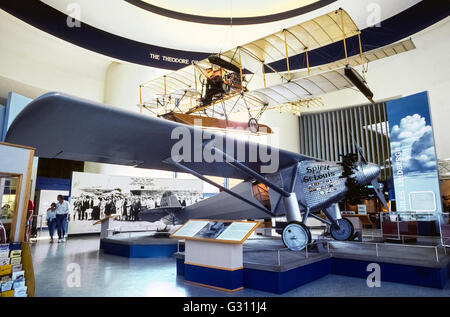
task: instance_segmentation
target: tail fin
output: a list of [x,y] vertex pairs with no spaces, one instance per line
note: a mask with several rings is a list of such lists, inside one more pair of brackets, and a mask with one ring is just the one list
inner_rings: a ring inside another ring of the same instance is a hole
[[161,199],[160,206],[161,208],[166,207],[182,207],[182,206],[179,201],[175,194],[174,195],[171,191],[168,191],[164,192]]

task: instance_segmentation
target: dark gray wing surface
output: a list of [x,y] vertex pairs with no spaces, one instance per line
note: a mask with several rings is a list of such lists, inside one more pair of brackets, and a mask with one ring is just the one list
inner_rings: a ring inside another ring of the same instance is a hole
[[[142,168],[181,171],[175,167],[162,162],[171,156],[172,146],[180,140],[170,138],[175,128],[183,128],[190,133],[191,153],[195,150],[202,150],[202,145],[194,142],[194,131],[204,139],[216,138],[221,135],[166,120],[135,113],[90,101],[58,93],[48,93],[31,102],[16,118],[8,130],[6,137],[6,142],[35,147],[37,157],[65,159],[136,166]],[[265,165],[266,159],[258,153],[267,146],[235,139],[226,135],[223,150],[257,172]],[[249,178],[225,162],[208,162],[202,156],[199,160],[192,162],[181,162],[186,166],[204,175],[238,178],[244,179]],[[295,153],[268,147],[268,151],[279,151],[279,169],[309,158]],[[237,148],[244,148],[245,158],[237,157]],[[249,156],[249,149],[257,149],[257,155],[251,160]],[[231,154],[232,146],[235,151]]]

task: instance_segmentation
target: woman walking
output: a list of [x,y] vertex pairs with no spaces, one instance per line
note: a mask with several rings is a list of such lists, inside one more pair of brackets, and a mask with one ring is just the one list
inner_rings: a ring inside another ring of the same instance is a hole
[[54,203],[52,203],[50,208],[47,211],[47,224],[51,240],[50,239],[50,243],[52,243],[54,242],[53,237],[55,231],[56,225],[56,204]]

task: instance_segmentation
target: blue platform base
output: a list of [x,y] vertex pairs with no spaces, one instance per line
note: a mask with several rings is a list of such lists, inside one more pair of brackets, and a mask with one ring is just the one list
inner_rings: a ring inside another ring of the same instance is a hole
[[159,243],[145,244],[129,244],[119,243],[112,241],[100,240],[100,249],[103,250],[105,254],[109,254],[121,256],[131,258],[139,258],[172,257],[175,252],[177,252],[177,243],[165,243],[157,244]]
[[391,263],[386,263],[371,261],[351,260],[347,259],[333,258],[330,273],[340,275],[363,278],[366,279],[370,273],[366,270],[370,263],[376,263],[380,265],[381,281],[409,284],[443,289],[447,283],[450,266],[445,266],[441,268],[435,268],[414,266]]
[[[333,258],[330,257],[316,262],[281,272],[248,268],[244,268],[242,274],[244,287],[278,294],[282,294],[310,282],[318,279],[329,274],[334,274],[361,278],[366,279],[371,272],[367,272],[367,268],[370,263],[376,263],[380,265],[381,281],[401,283],[444,289],[450,274],[450,265],[446,265],[440,268],[423,267],[372,261],[364,261],[351,259]],[[212,269],[205,270],[205,268],[193,267],[184,263],[184,258],[177,258],[177,274],[185,277],[186,281],[193,281],[202,284],[215,284],[222,288],[232,288],[237,286],[232,278],[240,279],[222,272],[220,274]]]
[[244,287],[279,294],[281,294],[327,275],[330,273],[331,258],[282,272],[265,271],[256,269],[244,268]]
[[[243,279],[244,277],[244,269],[231,270],[233,271],[188,264],[184,264],[183,272],[185,280],[192,283],[199,284],[205,286],[232,292],[242,289],[244,285]],[[178,270],[178,264],[177,267]]]

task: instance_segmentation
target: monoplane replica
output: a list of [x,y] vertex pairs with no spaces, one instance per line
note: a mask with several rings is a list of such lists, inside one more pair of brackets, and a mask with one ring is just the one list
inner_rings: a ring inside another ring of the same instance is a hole
[[[148,116],[57,93],[48,93],[34,100],[20,112],[9,128],[6,137],[7,142],[35,147],[35,155],[39,157],[118,164],[143,168],[168,170],[189,173],[218,188],[221,192],[212,197],[186,207],[179,206],[176,199],[165,198],[160,208],[139,215],[141,220],[154,221],[161,219],[169,220],[173,224],[181,224],[190,219],[261,219],[286,216],[288,223],[282,234],[285,245],[292,250],[302,250],[311,240],[311,234],[305,223],[309,216],[329,224],[332,237],[343,241],[353,236],[353,225],[341,215],[337,203],[345,197],[346,193],[356,187],[372,184],[381,201],[386,204],[377,181],[380,171],[379,167],[366,161],[362,155],[346,154],[341,162],[328,162],[269,146],[239,139],[159,118]],[[216,176],[243,179],[242,183],[230,189],[213,181],[205,176]],[[323,210],[326,219],[314,214]],[[62,114],[71,120],[60,120]]]

